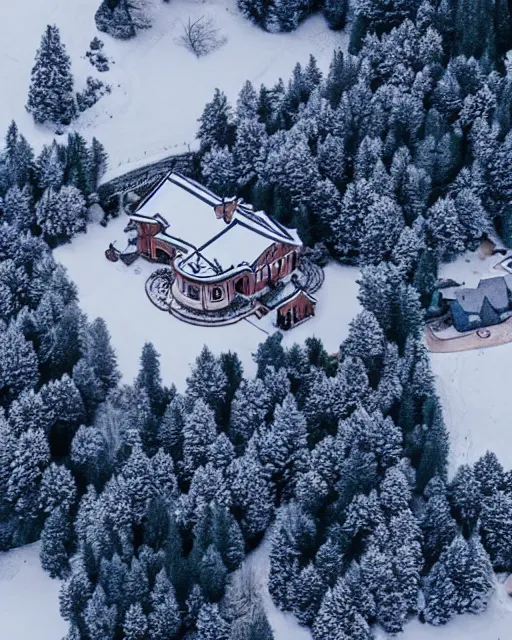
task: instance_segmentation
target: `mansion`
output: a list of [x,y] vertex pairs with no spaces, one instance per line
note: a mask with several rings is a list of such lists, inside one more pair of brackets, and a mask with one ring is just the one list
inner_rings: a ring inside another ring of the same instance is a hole
[[[275,311],[275,324],[282,329],[288,329],[314,315],[316,301],[311,292],[311,282],[321,283],[324,274],[312,273],[321,269],[303,258],[304,247],[295,230],[286,228],[262,211],[255,211],[253,207],[236,198],[221,198],[200,184],[178,173],[170,172],[140,202],[130,218],[127,231],[137,232],[132,241],[136,246],[136,251],[122,254],[111,246],[106,256],[113,261],[120,258],[128,264],[137,256],[172,266],[171,270],[155,272],[155,278],[146,289],[153,302],[184,321],[202,325],[226,325],[254,314],[259,317]],[[159,277],[163,274],[167,277],[162,281]]]

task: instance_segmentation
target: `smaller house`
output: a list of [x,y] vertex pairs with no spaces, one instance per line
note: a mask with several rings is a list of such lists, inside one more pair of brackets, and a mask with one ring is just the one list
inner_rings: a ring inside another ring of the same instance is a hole
[[475,289],[463,288],[455,290],[454,297],[450,302],[450,308],[453,324],[457,331],[463,332],[497,324],[512,315],[512,276],[508,275],[503,277],[497,277],[481,280]]

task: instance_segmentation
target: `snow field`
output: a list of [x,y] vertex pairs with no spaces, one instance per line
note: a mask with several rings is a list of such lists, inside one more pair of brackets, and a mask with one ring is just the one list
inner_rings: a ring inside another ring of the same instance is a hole
[[40,543],[37,543],[6,552],[0,552],[0,639],[5,640],[60,640],[67,632],[67,623],[60,617],[58,597],[61,582],[50,578],[41,567],[39,557]]
[[[52,130],[36,125],[25,109],[31,71],[42,34],[47,24],[57,24],[64,44],[71,57],[76,90],[81,90],[89,74],[112,86],[112,91],[70,126],[89,138],[95,136],[104,144],[110,156],[110,169],[115,170],[121,164],[139,162],[181,151],[189,144],[193,144],[198,125],[197,120],[216,87],[224,91],[232,103],[247,78],[258,87],[261,83],[274,84],[281,76],[286,83],[296,63],[306,64],[310,53],[316,56],[321,69],[327,71],[334,47],[346,48],[348,35],[330,31],[321,15],[310,18],[296,32],[287,34],[267,34],[239,15],[235,0],[174,0],[170,3],[153,0],[153,27],[138,34],[134,41],[119,41],[97,31],[93,17],[101,0],[37,0],[27,11],[24,3],[0,2],[0,85],[5,88],[0,106],[0,136],[14,117],[23,134],[37,150],[55,137]],[[185,22],[203,15],[213,17],[222,35],[228,36],[227,44],[209,56],[199,59],[177,43]],[[108,72],[98,73],[84,56],[94,35],[105,42],[104,53],[114,61]]]
[[[506,469],[512,469],[512,432],[510,428],[510,413],[508,401],[508,376],[512,362],[512,342],[501,346],[455,353],[431,353],[431,361],[437,384],[437,389],[442,403],[445,421],[450,435],[450,457],[449,476],[453,476],[458,466],[465,463],[473,463],[488,450],[495,452]],[[504,258],[498,255],[482,259],[477,252],[468,252],[440,269],[440,277],[453,279],[459,283],[469,287],[476,287],[481,278],[504,275],[504,271],[493,268]]]

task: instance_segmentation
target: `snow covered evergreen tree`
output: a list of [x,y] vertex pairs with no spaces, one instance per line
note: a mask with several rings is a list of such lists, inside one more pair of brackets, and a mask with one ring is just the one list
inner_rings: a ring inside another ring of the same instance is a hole
[[189,479],[199,466],[204,465],[209,461],[210,447],[215,441],[217,434],[214,414],[211,408],[202,400],[198,399],[194,404],[192,411],[186,418],[183,431],[183,471]]
[[138,30],[148,29],[151,25],[151,18],[150,3],[146,0],[103,0],[95,15],[95,19],[96,25],[99,30],[119,39],[129,39],[135,36]]
[[27,108],[37,123],[69,124],[76,114],[76,107],[73,89],[74,80],[71,71],[71,62],[60,39],[60,32],[56,26],[48,25],[41,41],[32,72]]
[[219,361],[213,354],[207,346],[205,345],[197,359],[191,374],[187,379],[187,398],[192,402],[198,399],[202,400],[216,411],[220,411],[221,404],[225,396],[226,376]]
[[179,607],[175,596],[174,589],[167,576],[163,568],[156,576],[155,584],[150,596],[152,609],[149,615],[149,630],[151,637],[157,640],[168,640],[179,637],[177,636],[181,623]]
[[202,147],[207,150],[213,147],[222,148],[228,145],[232,142],[232,136],[231,109],[227,101],[227,97],[219,89],[215,89],[214,96],[211,102],[207,104],[199,120],[200,126],[197,135]]

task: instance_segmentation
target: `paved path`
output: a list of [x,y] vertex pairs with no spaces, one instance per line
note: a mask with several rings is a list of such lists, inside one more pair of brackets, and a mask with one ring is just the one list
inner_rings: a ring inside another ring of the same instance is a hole
[[425,337],[427,346],[430,351],[436,353],[446,353],[470,350],[501,345],[512,341],[512,317],[499,324],[486,328],[490,332],[490,336],[486,338],[481,338],[476,331],[468,332],[455,337],[443,338],[433,332],[428,324],[425,328]]

